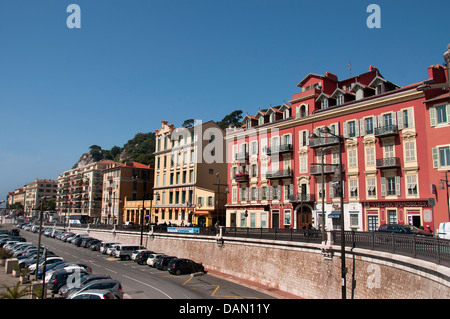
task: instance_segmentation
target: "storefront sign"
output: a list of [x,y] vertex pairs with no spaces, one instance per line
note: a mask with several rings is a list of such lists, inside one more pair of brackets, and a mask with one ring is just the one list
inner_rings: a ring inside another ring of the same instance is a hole
[[376,202],[365,202],[362,204],[366,207],[380,207],[378,208],[387,207],[427,207],[428,205],[428,201],[380,201]]

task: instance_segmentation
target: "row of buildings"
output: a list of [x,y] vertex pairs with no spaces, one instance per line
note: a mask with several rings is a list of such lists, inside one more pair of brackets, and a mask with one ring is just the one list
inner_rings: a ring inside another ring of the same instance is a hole
[[392,223],[409,224],[434,231],[441,222],[450,221],[447,172],[450,168],[450,136],[449,49],[444,55],[448,66],[432,65],[428,68],[428,77],[424,81],[400,87],[386,79],[376,67],[370,66],[367,72],[341,80],[333,73],[308,74],[297,84],[298,90],[286,104],[255,111],[254,115],[245,115],[242,127],[230,127],[225,131],[212,121],[202,123],[198,121],[193,126],[178,128],[164,120],[156,131],[155,168],[137,163],[119,163],[104,161],[68,171],[60,175],[57,182],[57,210],[60,214],[89,216],[91,221],[112,224],[128,222],[185,225],[189,223],[210,226],[219,221],[222,225],[242,227],[285,228],[324,227],[337,230],[343,217],[346,229],[365,231],[376,230],[381,224]]

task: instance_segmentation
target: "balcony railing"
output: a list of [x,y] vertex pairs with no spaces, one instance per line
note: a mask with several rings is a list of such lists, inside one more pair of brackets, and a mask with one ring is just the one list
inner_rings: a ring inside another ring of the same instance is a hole
[[288,143],[290,144],[285,144],[279,145],[272,147],[268,147],[267,149],[267,153],[268,155],[273,154],[277,154],[291,152],[293,151],[293,147],[292,143]]
[[374,129],[374,135],[377,137],[384,137],[396,135],[398,134],[398,126],[396,125],[386,125],[388,126],[379,127]]
[[289,196],[289,200],[292,202],[314,202],[315,200],[315,194],[294,194],[296,195],[291,195]]
[[293,171],[289,169],[286,170],[270,171],[269,170],[266,174],[266,178],[269,179],[288,178],[292,177],[293,175]]
[[236,160],[240,161],[245,160],[247,160],[249,157],[249,152],[247,151],[242,151],[244,152],[240,152],[236,154]]
[[396,157],[390,157],[386,158],[376,159],[376,166],[378,169],[382,169],[391,168],[400,167],[400,158]]
[[324,167],[323,172],[325,174],[334,174],[337,170],[338,172],[339,168],[338,166],[330,165],[316,165],[310,167],[310,174],[313,175],[321,175],[322,173],[322,167]]
[[248,182],[249,180],[249,175],[247,174],[239,174],[235,175],[235,178],[236,182]]
[[335,145],[339,144],[339,138],[334,136],[320,136],[322,137],[312,138],[309,141],[309,146],[312,148],[316,148],[328,146]]

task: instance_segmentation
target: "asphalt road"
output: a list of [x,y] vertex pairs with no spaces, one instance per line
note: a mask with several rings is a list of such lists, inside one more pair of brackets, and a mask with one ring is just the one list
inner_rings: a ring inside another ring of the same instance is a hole
[[[213,276],[206,274],[197,276],[183,275],[177,276],[169,274],[167,271],[163,271],[143,265],[139,265],[133,261],[121,261],[117,258],[84,248],[42,235],[41,240],[41,244],[57,255],[63,257],[65,260],[83,262],[87,264],[91,267],[94,274],[104,274],[109,275],[114,279],[119,280],[122,284],[125,295],[125,298],[138,299],[247,299],[251,300],[260,299],[274,299],[274,297],[256,290]],[[20,235],[24,237],[29,241],[37,245],[38,239],[38,234],[20,230]]]

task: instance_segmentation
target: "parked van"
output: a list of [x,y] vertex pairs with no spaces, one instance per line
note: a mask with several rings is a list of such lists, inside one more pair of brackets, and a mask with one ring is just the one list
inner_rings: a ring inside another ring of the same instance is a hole
[[145,247],[138,245],[123,245],[123,244],[117,246],[115,252],[115,257],[119,258],[122,260],[130,260],[131,258],[132,253],[137,250],[146,249]]
[[438,233],[438,237],[441,238],[446,239],[450,239],[450,222],[439,223]]

